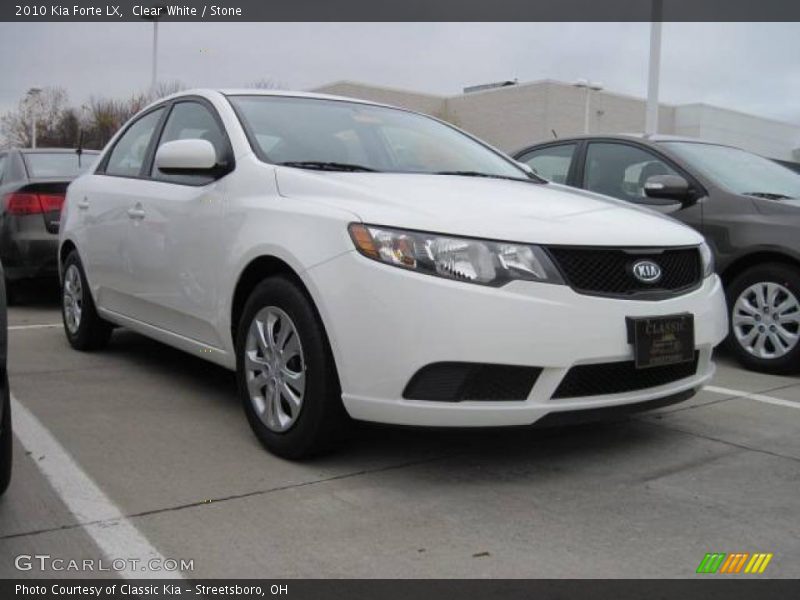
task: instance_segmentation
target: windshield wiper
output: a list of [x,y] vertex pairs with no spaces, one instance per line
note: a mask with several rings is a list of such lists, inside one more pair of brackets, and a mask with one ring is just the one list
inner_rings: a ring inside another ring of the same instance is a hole
[[793,199],[793,198],[780,193],[762,192],[745,192],[744,195],[754,196],[755,197],[768,199],[775,200],[789,199]]
[[377,172],[376,170],[362,165],[346,163],[326,161],[287,161],[276,163],[282,166],[329,171],[358,172]]
[[452,171],[440,171],[431,173],[437,175],[450,175],[472,177],[477,177],[509,180],[513,181],[530,182],[538,183],[540,180],[532,178],[527,178],[517,177],[495,174],[485,173],[477,171],[463,170],[454,170]]

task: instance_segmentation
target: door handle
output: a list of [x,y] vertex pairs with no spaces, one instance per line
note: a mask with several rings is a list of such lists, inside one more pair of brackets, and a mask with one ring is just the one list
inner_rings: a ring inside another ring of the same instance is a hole
[[135,219],[142,220],[145,216],[145,211],[138,205],[130,209],[126,212],[130,218]]
[[77,205],[78,209],[82,210],[86,210],[88,209],[90,205],[89,201],[87,197],[84,197],[83,199],[77,202]]

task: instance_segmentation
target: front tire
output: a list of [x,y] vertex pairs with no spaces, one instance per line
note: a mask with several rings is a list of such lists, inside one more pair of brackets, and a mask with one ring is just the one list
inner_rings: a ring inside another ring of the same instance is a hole
[[750,268],[738,275],[728,287],[727,294],[731,328],[727,342],[729,348],[743,366],[749,369],[776,374],[790,374],[800,371],[800,271],[792,266],[779,263],[768,263]]
[[62,316],[66,337],[73,348],[80,351],[90,351],[100,349],[107,345],[112,331],[112,326],[98,315],[80,259],[75,249],[68,256],[64,264],[64,275],[62,285]]
[[271,452],[284,458],[297,459],[318,455],[331,450],[344,438],[349,420],[342,403],[340,384],[326,334],[313,304],[297,284],[283,276],[267,278],[257,286],[247,301],[238,327],[236,348],[238,387],[248,421],[258,439]]

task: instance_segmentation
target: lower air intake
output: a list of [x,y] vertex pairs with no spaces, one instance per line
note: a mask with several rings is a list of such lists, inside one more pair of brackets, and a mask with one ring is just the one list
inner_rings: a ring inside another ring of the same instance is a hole
[[581,365],[571,368],[558,387],[552,398],[556,399],[603,395],[622,393],[652,388],[690,377],[696,374],[699,354],[695,353],[694,360],[690,362],[642,369],[636,369],[634,361]]
[[493,401],[526,400],[542,369],[537,367],[528,367],[475,363],[443,362],[428,365],[420,369],[410,380],[403,393],[403,397],[407,399],[449,402],[456,402],[468,400],[481,401]]

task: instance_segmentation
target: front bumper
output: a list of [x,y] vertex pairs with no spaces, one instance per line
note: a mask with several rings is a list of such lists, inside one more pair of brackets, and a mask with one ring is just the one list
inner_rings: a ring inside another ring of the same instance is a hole
[[[657,301],[611,299],[578,294],[567,286],[516,281],[498,289],[462,283],[405,271],[373,261],[351,251],[305,272],[304,279],[315,297],[330,340],[342,387],[342,399],[347,410],[354,419],[397,424],[431,426],[506,426],[531,424],[551,413],[619,406],[663,398],[701,387],[711,379],[715,368],[711,359],[713,348],[725,338],[728,328],[723,288],[717,275],[706,279],[699,289],[678,297]],[[626,318],[687,313],[694,315],[698,367],[694,375],[665,385],[625,393],[558,399],[551,398],[569,369],[575,365],[633,360],[633,349],[627,339]],[[449,361],[542,367],[542,371],[525,400],[441,402],[403,399],[403,391],[411,378],[422,366]]]

